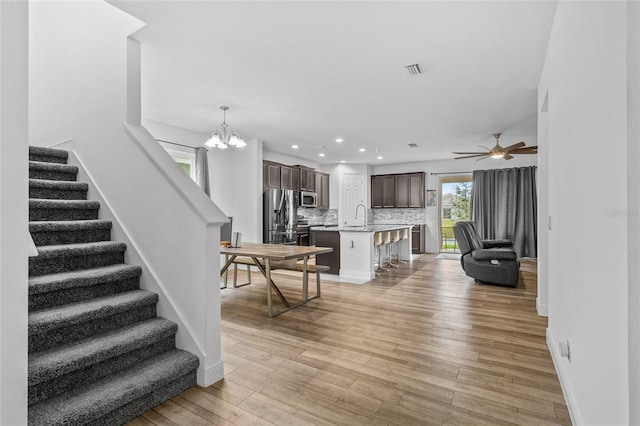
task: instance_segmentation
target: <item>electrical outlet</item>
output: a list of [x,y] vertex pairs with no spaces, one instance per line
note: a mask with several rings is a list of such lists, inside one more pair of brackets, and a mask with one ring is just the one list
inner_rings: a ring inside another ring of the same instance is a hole
[[571,357],[569,341],[560,341],[559,344],[559,348],[561,357],[568,358],[566,359],[570,362],[571,361]]
[[548,218],[548,230],[551,230],[552,228],[552,218],[550,215]]

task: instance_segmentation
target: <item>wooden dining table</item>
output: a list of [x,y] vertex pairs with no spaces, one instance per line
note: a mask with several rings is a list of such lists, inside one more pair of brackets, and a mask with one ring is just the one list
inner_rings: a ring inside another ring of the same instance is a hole
[[[267,283],[267,301],[269,318],[307,303],[310,299],[308,297],[308,261],[311,256],[333,252],[333,247],[317,247],[243,242],[241,247],[220,247],[220,253],[226,255],[226,261],[220,272],[221,277],[238,257],[249,257],[265,278]],[[297,303],[289,303],[272,278],[271,272],[275,269],[289,269],[277,266],[279,262],[293,261],[302,259],[302,300]],[[274,312],[272,300],[272,289],[276,293],[285,306],[285,308]]]

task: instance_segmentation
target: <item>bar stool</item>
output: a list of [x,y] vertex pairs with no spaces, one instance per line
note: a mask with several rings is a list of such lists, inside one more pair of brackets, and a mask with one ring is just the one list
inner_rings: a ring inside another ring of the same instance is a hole
[[405,229],[398,230],[398,237],[395,241],[396,253],[396,259],[393,263],[407,263],[399,258],[400,252],[400,245],[401,241],[404,241],[408,239],[408,232],[409,232],[408,228],[403,228]]
[[375,271],[378,276],[380,272],[386,272],[389,270],[382,267],[383,266],[381,260],[381,248],[383,244],[384,246],[384,238],[383,233],[377,231],[374,235],[374,245],[375,249],[377,252],[378,265]]
[[382,265],[387,268],[398,268],[399,266],[392,264],[392,247],[396,240],[396,231],[386,231],[384,237],[385,250],[387,257],[387,261]]

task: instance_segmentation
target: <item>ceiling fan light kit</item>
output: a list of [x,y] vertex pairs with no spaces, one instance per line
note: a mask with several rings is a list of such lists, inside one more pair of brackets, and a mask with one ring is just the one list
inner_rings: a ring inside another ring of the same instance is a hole
[[488,157],[495,159],[502,159],[509,160],[513,158],[513,154],[537,154],[537,146],[526,147],[525,142],[521,141],[515,144],[503,148],[499,142],[502,133],[494,133],[493,135],[496,140],[496,144],[492,149],[485,148],[488,152],[453,152],[453,154],[464,155],[460,157],[455,157],[455,159],[461,159],[479,157],[478,161]]

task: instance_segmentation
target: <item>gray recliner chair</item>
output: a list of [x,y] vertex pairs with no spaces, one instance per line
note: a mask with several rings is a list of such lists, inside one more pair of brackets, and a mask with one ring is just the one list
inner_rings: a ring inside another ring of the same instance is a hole
[[454,234],[462,255],[461,260],[462,267],[466,274],[478,281],[485,283],[513,287],[517,286],[519,279],[519,262],[517,254],[510,240],[481,240],[477,232],[474,221],[459,221],[453,227]]

